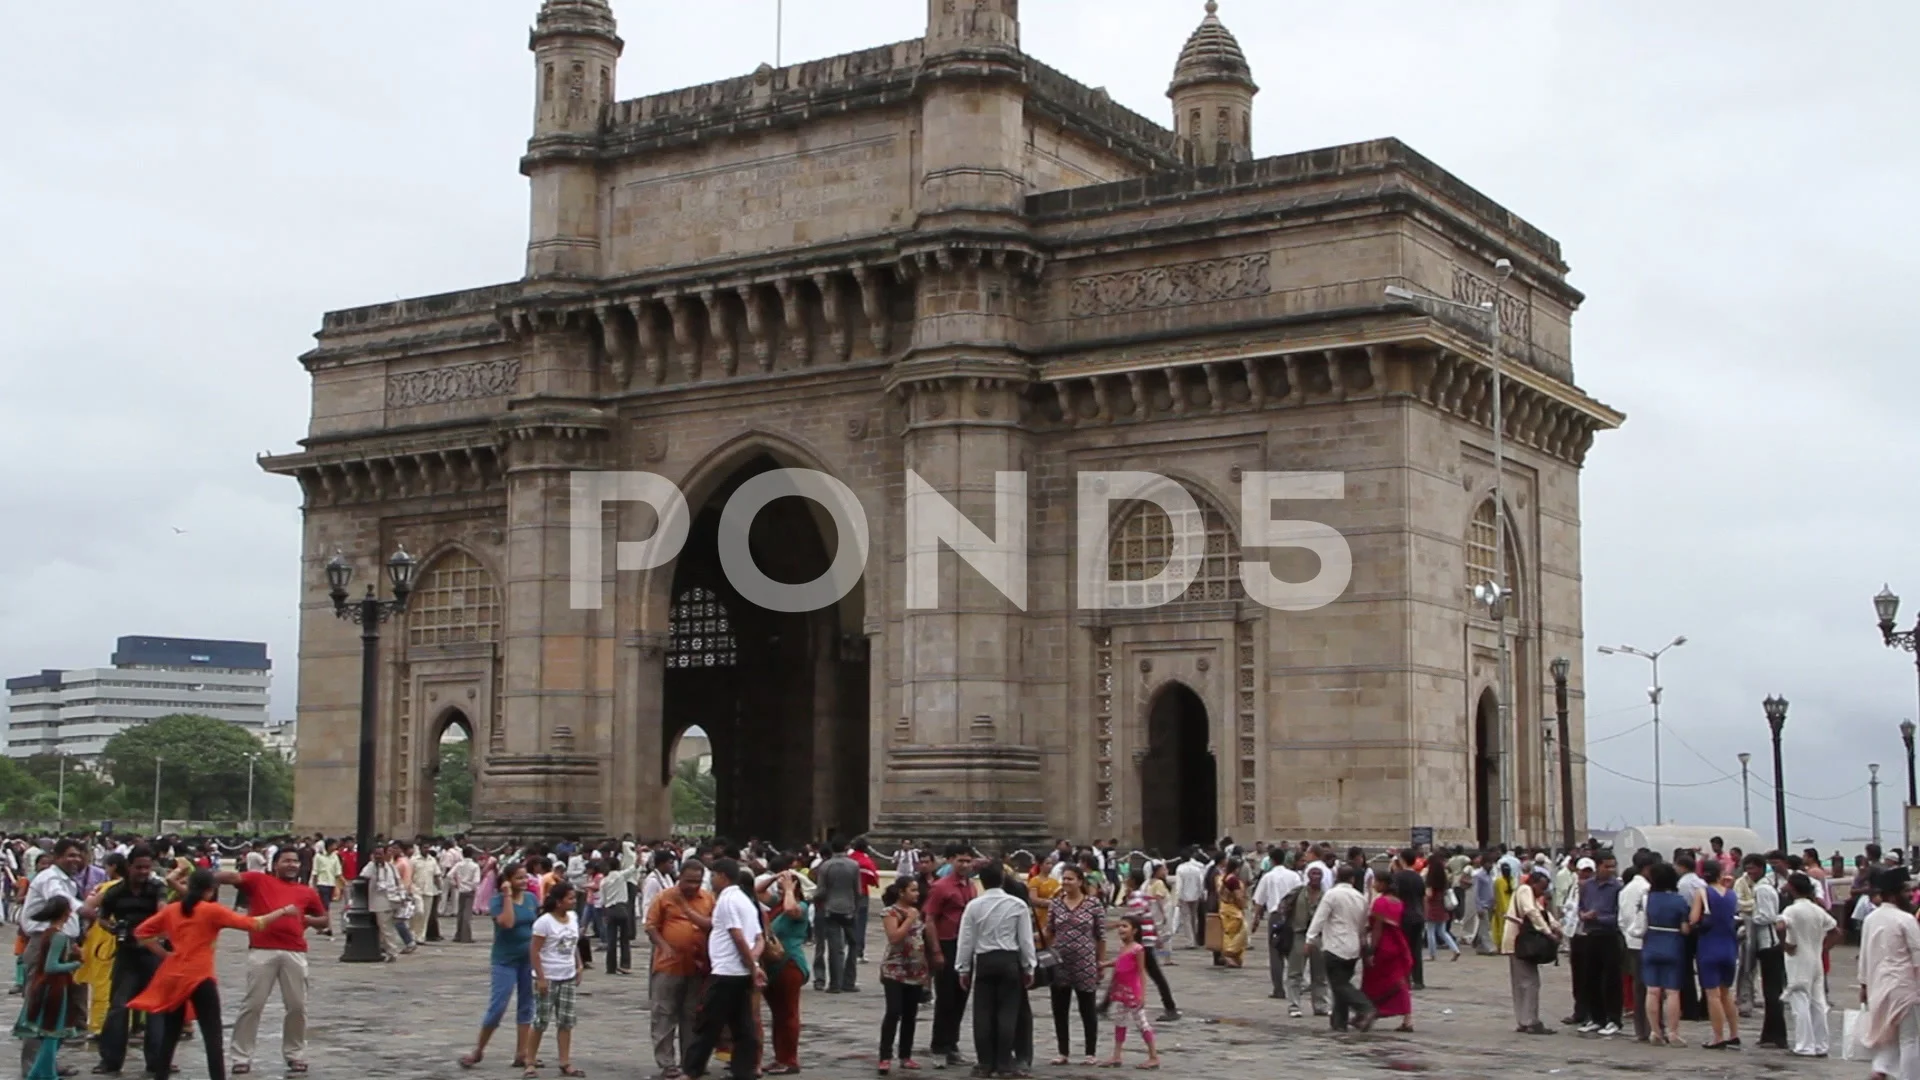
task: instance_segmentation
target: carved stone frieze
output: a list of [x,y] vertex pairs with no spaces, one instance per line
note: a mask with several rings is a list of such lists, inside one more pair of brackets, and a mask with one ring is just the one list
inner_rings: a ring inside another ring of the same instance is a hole
[[1218,259],[1095,275],[1075,279],[1071,284],[1070,315],[1077,318],[1109,315],[1264,295],[1271,293],[1270,254],[1263,252]]
[[476,362],[420,371],[393,374],[388,376],[386,388],[386,405],[391,408],[417,407],[478,398],[504,396],[513,392],[517,386],[522,361],[514,358]]

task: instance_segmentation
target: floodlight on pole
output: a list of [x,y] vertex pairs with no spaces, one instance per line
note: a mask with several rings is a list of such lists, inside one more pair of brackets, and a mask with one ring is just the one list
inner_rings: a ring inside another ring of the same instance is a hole
[[1500,813],[1500,839],[1513,844],[1519,841],[1515,802],[1514,748],[1512,651],[1507,620],[1511,587],[1506,578],[1508,514],[1504,497],[1505,450],[1504,445],[1502,331],[1500,304],[1504,297],[1503,283],[1515,273],[1512,261],[1501,257],[1493,263],[1495,279],[1489,299],[1473,304],[1394,284],[1383,287],[1386,300],[1418,306],[1432,305],[1475,312],[1485,319],[1487,325],[1491,407],[1490,416],[1493,475],[1490,498],[1494,505],[1494,563],[1491,581],[1470,584],[1476,601],[1485,606],[1497,629],[1499,666],[1498,735],[1497,739]]

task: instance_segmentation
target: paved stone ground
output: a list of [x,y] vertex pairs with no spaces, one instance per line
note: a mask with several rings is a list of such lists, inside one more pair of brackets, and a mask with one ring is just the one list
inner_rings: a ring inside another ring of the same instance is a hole
[[[1583,1037],[1566,1030],[1551,1038],[1514,1034],[1505,958],[1469,956],[1428,966],[1427,991],[1416,996],[1415,1033],[1331,1034],[1324,1020],[1289,1020],[1283,1002],[1272,1001],[1263,955],[1251,954],[1243,971],[1215,969],[1207,953],[1180,949],[1167,973],[1185,1018],[1158,1028],[1165,1072],[1223,1080],[1267,1080],[1284,1068],[1323,1080],[1345,1080],[1396,1072],[1440,1078],[1504,1076],[1598,1077],[1653,1070],[1695,1077],[1859,1076],[1865,1067],[1835,1059],[1820,1061],[1751,1048],[1759,1021],[1742,1030],[1750,1049],[1724,1054],[1697,1049],[1709,1032],[1705,1024],[1685,1024],[1691,1048],[1639,1046],[1629,1038]],[[339,942],[314,938],[308,1055],[314,1079],[511,1077],[511,1028],[504,1029],[485,1063],[471,1073],[458,1068],[457,1057],[471,1048],[487,993],[487,945],[431,945],[390,965],[339,964]],[[608,976],[597,966],[581,987],[574,1062],[596,1080],[652,1078],[646,983],[642,976]],[[882,1007],[874,965],[861,966],[862,992],[851,996],[802,992],[802,1062],[806,1073],[833,1078],[871,1077]],[[229,1025],[244,987],[244,935],[225,934],[219,970]],[[278,1077],[281,1007],[276,998],[262,1023],[255,1075]],[[1048,1068],[1053,1035],[1049,1005],[1037,995],[1038,1074],[1094,1079],[1093,1068]],[[1542,1015],[1551,1024],[1570,1010],[1569,977],[1565,966],[1545,972]],[[178,1059],[188,1077],[207,1076],[199,1045],[183,1043]],[[1835,987],[1844,993],[1854,972],[1853,951],[1847,948],[1834,957]],[[76,1048],[63,1055],[63,1064],[89,1066],[93,1053]],[[543,1077],[559,1076],[549,1032]],[[932,1055],[920,1053],[926,1079],[965,1075],[931,1070]],[[919,1041],[924,1047],[931,1007],[922,1008]],[[4,1076],[17,1069],[17,1056],[0,1058]],[[1110,1048],[1111,1028],[1102,1027],[1102,1046]],[[1129,1041],[1130,1063],[1139,1061],[1136,1043]],[[970,1050],[970,1013],[962,1040]]]

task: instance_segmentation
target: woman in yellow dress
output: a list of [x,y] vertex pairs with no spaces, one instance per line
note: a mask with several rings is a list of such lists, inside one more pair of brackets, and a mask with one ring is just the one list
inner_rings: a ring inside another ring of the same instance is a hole
[[1055,854],[1049,854],[1046,859],[1035,866],[1027,881],[1031,905],[1035,911],[1036,933],[1044,935],[1048,927],[1049,905],[1054,896],[1059,893],[1062,884],[1051,873],[1057,858]]
[[1245,913],[1247,890],[1239,875],[1243,865],[1236,860],[1228,864],[1220,883],[1218,911],[1222,933],[1222,955],[1227,965],[1237,968],[1242,967],[1248,944],[1248,934]]
[[1494,880],[1494,901],[1492,933],[1496,951],[1502,950],[1508,912],[1511,904],[1514,889],[1510,865],[1502,863],[1498,865]]
[[[102,1032],[111,997],[111,977],[117,942],[114,932],[96,920],[87,931],[81,943],[81,963],[74,980],[89,987],[88,1028],[94,1035]],[[95,901],[124,880],[126,864],[125,856],[114,852],[106,857],[105,864],[110,877],[98,885],[89,899]]]

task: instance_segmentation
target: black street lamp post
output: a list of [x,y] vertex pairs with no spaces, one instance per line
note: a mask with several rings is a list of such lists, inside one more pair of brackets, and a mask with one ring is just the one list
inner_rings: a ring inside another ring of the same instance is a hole
[[[356,821],[356,851],[365,866],[371,859],[374,824],[379,625],[405,610],[416,567],[415,560],[401,547],[386,563],[394,598],[385,602],[376,597],[374,585],[370,583],[362,599],[350,602],[347,587],[352,578],[353,568],[338,551],[325,566],[335,615],[361,627],[362,666]],[[349,904],[345,915],[346,941],[341,959],[346,962],[382,962],[378,927],[370,907],[367,880],[358,877],[349,884]]]
[[1557,730],[1559,741],[1559,777],[1560,785],[1563,851],[1572,852],[1575,846],[1575,827],[1570,738],[1568,679],[1571,665],[1568,657],[1560,656],[1551,661],[1550,668],[1554,683]]
[[1905,750],[1907,770],[1907,797],[1902,811],[1903,845],[1907,859],[1911,863],[1913,852],[1914,839],[1908,825],[1908,809],[1920,803],[1920,797],[1916,797],[1915,743],[1916,723],[1911,719],[1905,719],[1899,724]]
[[1782,730],[1787,717],[1789,702],[1783,697],[1772,695],[1763,700],[1763,706],[1771,731],[1773,753],[1777,850],[1786,851],[1788,847],[1788,839],[1781,745]]

